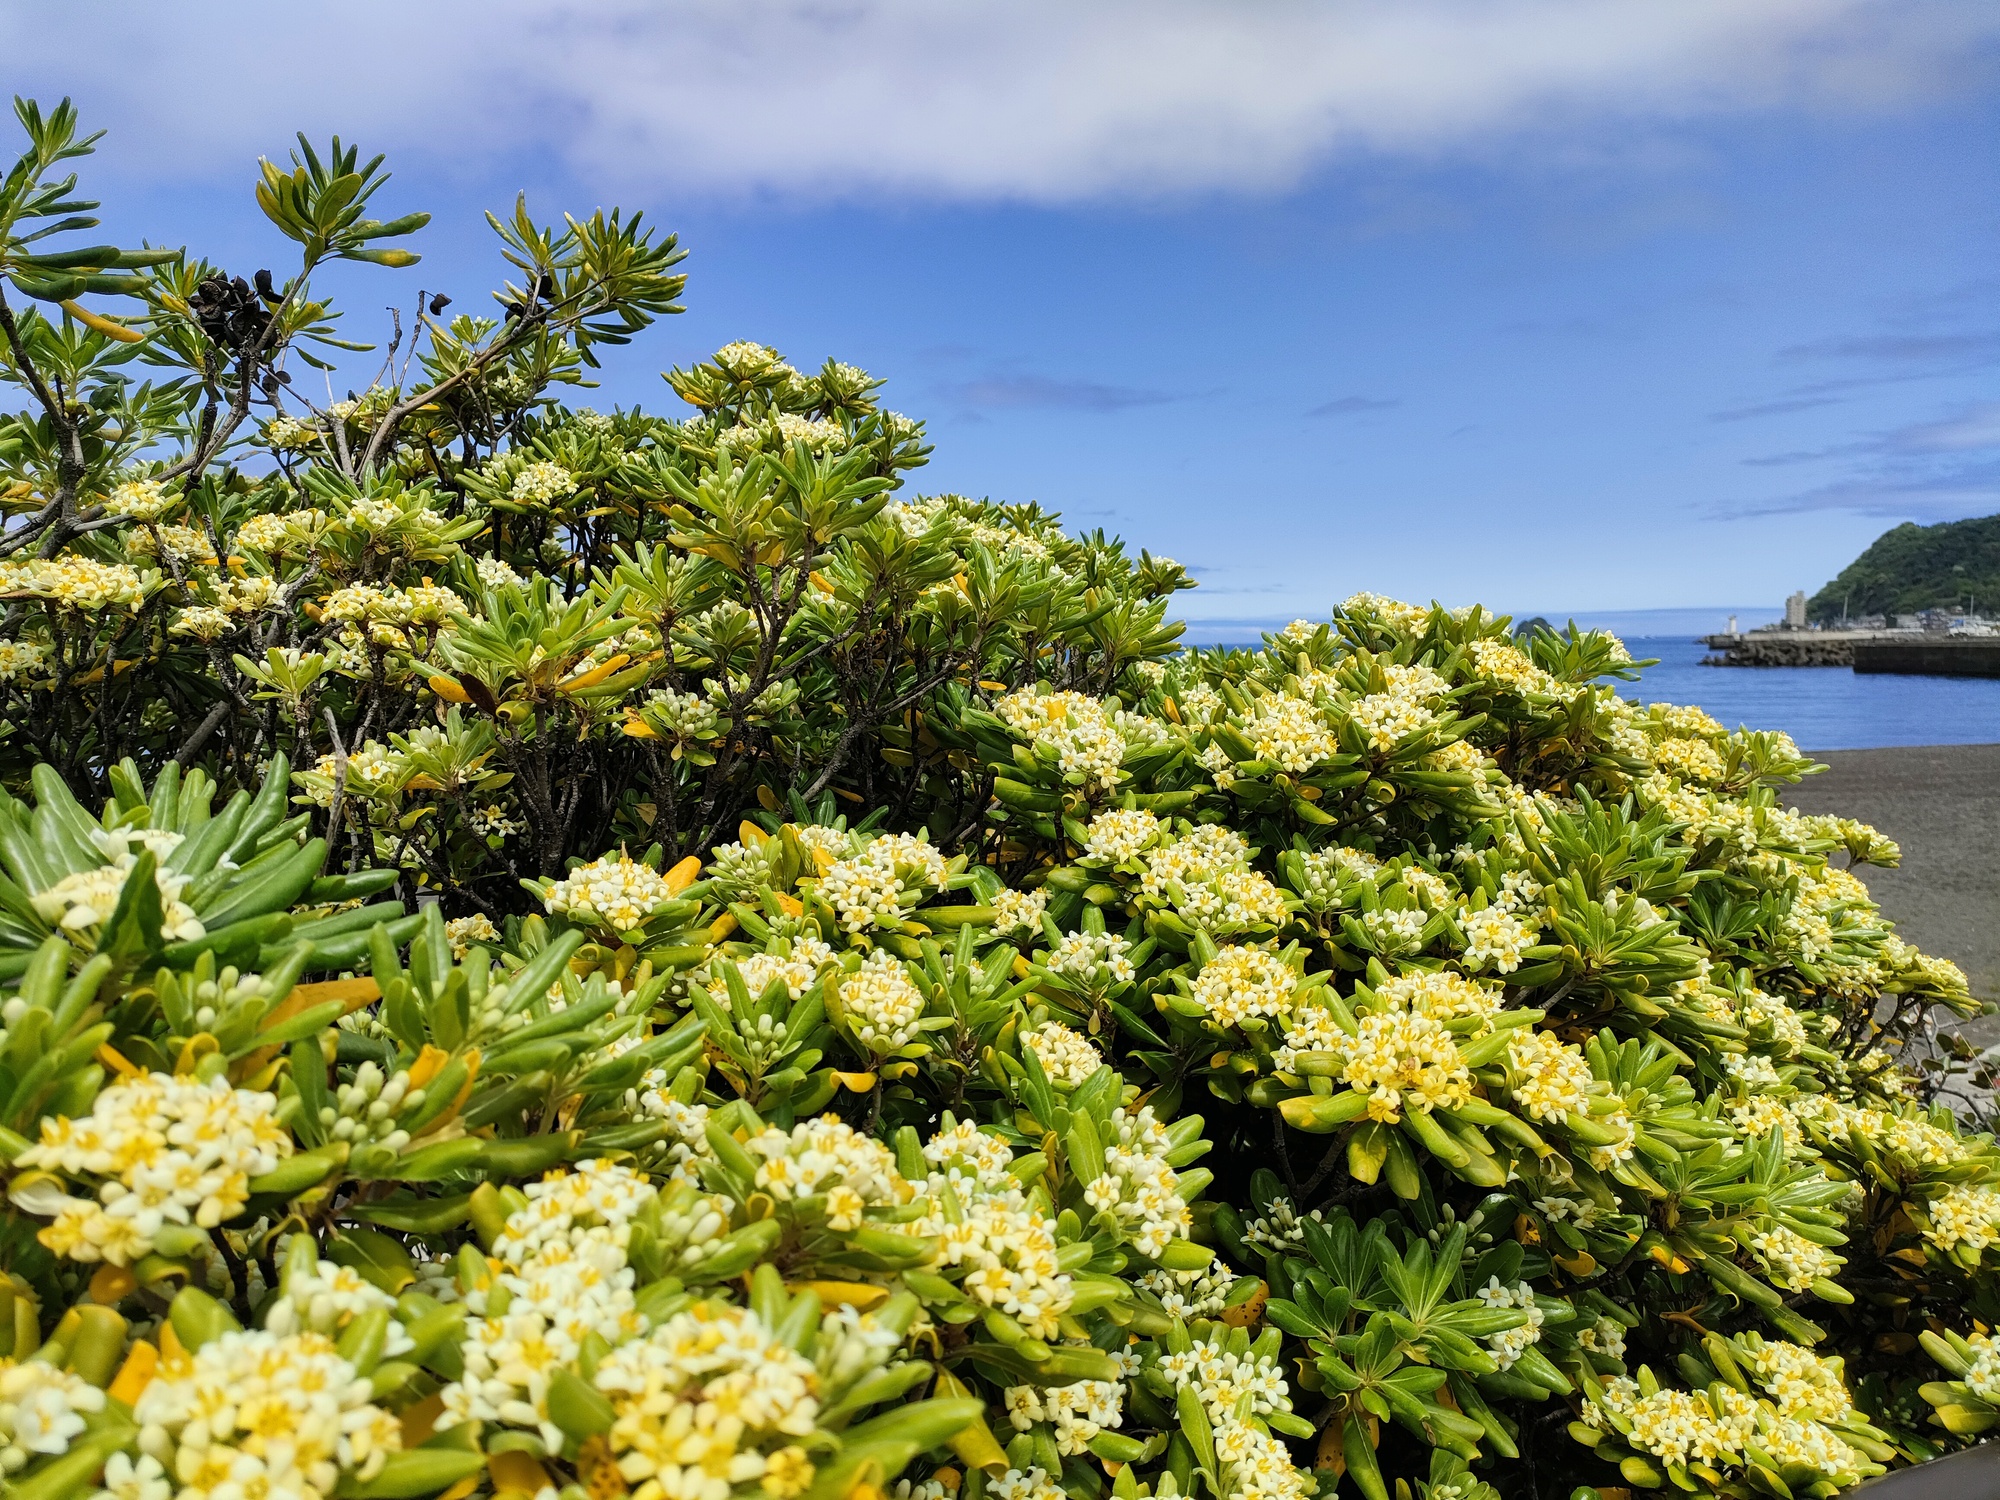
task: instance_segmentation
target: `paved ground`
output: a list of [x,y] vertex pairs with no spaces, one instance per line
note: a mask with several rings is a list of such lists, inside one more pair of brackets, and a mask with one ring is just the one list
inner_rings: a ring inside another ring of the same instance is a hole
[[[1857,870],[1902,936],[1924,950],[1955,960],[1967,973],[1975,995],[2000,1000],[2000,744],[1816,752],[1831,769],[1786,791],[1787,800],[1804,811],[1849,816],[1874,825],[1899,842],[1904,854],[1900,868]],[[1968,1025],[1967,1034],[1985,1043],[2000,1040],[2000,1017],[1985,1017]]]

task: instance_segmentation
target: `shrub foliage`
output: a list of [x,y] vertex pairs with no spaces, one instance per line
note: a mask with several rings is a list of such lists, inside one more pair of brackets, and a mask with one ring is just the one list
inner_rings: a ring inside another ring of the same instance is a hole
[[1898,858],[1873,829],[1787,810],[1775,790],[1816,768],[1786,738],[1619,696],[1640,669],[1612,637],[1361,596],[1250,651],[1181,651],[1165,611],[1185,572],[1030,507],[895,494],[929,449],[863,372],[832,360],[810,376],[746,342],[666,378],[692,416],[573,410],[555,398],[679,297],[678,249],[634,218],[493,219],[513,276],[484,318],[422,293],[366,392],[315,404],[295,388],[347,343],[310,280],[341,259],[406,268],[421,216],[366,218],[386,175],[341,144],[263,168],[257,201],[301,256],[296,275],[243,280],[179,252],[68,246],[93,225],[62,164],[86,151],[70,111],[21,106],[29,147],[0,192],[0,328],[20,410],[6,420],[0,762],[0,1485],[9,1496],[725,1499],[1419,1496],[1687,1491],[1790,1500],[1940,1454],[1996,1420],[2000,1153],[1939,1096],[1929,1017],[1976,1009],[1957,970],[1898,941],[1851,869]]

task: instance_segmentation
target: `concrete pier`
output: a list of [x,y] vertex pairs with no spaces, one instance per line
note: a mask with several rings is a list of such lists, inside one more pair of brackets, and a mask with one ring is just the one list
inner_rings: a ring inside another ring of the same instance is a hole
[[1896,642],[1886,641],[1859,643],[1853,648],[1853,669],[1858,673],[1888,673],[2000,678],[2000,638],[1943,638]]
[[1852,667],[1856,672],[1983,677],[2000,677],[2000,636],[1959,636],[1917,631],[1764,630],[1702,637],[1702,642],[1713,654],[1703,659],[1706,665],[1752,667]]
[[1856,645],[1894,638],[1894,634],[1886,632],[1786,630],[1761,630],[1734,634],[1724,633],[1702,637],[1702,641],[1714,654],[1704,659],[1704,664],[1747,667],[1806,666],[1852,667]]

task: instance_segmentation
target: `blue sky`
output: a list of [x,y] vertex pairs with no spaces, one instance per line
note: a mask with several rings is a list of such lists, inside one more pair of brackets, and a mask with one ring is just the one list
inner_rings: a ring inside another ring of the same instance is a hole
[[48,100],[67,91],[110,136],[86,173],[119,237],[186,244],[245,273],[287,258],[250,199],[255,157],[284,152],[295,127],[391,153],[384,210],[431,209],[421,268],[342,274],[349,333],[371,337],[420,284],[477,307],[500,270],[479,212],[525,190],[542,214],[618,201],[677,231],[689,251],[687,312],[608,360],[596,403],[676,407],[656,373],[740,337],[772,342],[803,366],[834,354],[889,377],[889,404],[927,421],[938,452],[916,487],[1040,502],[1182,560],[1202,579],[1184,613],[1204,622],[1318,614],[1356,588],[1529,612],[1754,608],[1820,585],[1889,525],[2000,511],[1999,14],[1981,0],[1632,0],[1196,0],[1056,5],[959,0],[343,4],[44,7],[0,0],[0,80]]

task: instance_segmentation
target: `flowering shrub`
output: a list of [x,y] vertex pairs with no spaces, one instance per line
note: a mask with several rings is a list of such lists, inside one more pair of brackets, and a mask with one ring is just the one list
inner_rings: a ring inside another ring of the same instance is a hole
[[[1178,652],[1165,613],[1183,570],[1027,507],[892,495],[928,449],[851,365],[802,375],[765,345],[739,342],[668,378],[689,419],[566,410],[549,393],[674,305],[676,249],[620,216],[499,226],[517,269],[503,320],[453,318],[427,297],[396,379],[315,408],[284,377],[330,324],[306,277],[335,258],[401,266],[418,220],[361,217],[382,176],[345,149],[265,169],[259,202],[305,255],[293,280],[239,283],[176,252],[44,252],[23,226],[54,211],[75,120],[21,107],[31,149],[0,193],[7,284],[57,314],[0,303],[14,382],[90,393],[5,419],[0,672],[0,1488],[8,1497],[203,1500],[212,1495],[1052,1500],[1686,1491],[1790,1500],[1939,1454],[2000,1422],[2000,1149],[1950,1106],[1931,1017],[1977,1009],[1957,970],[1900,942],[1853,871],[1899,857],[1873,829],[1787,810],[1778,789],[1815,769],[1787,738],[1619,696],[1640,667],[1603,633],[1513,635],[1503,619],[1361,595],[1246,652]],[[119,372],[135,356],[201,378],[140,389]],[[84,308],[82,296],[139,298],[128,322]]]

